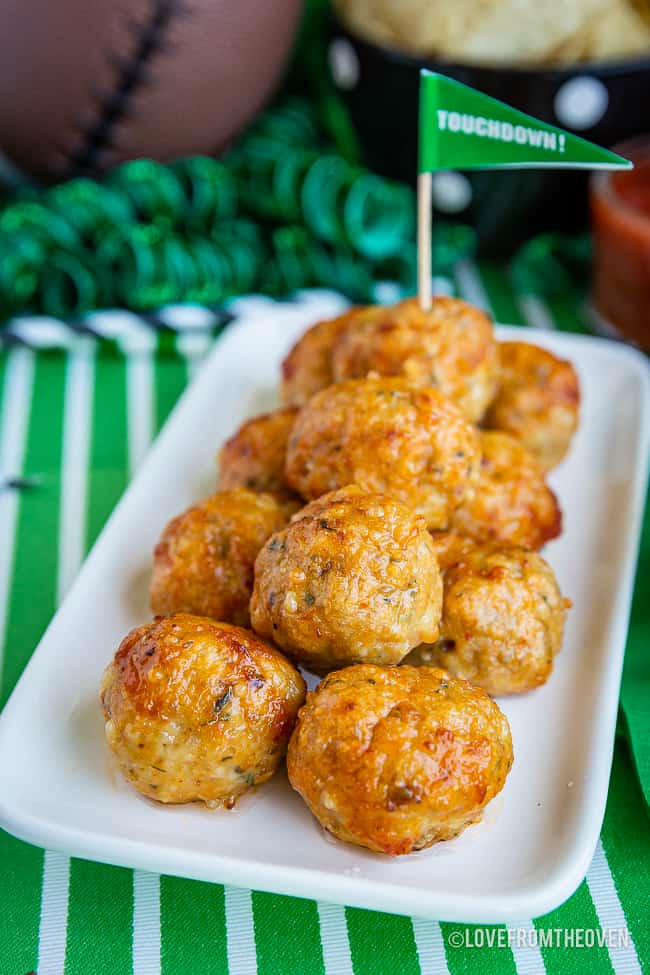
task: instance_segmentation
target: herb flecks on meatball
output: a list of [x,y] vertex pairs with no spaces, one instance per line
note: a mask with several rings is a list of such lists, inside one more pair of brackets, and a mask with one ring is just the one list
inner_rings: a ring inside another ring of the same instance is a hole
[[252,627],[310,670],[320,673],[355,662],[397,663],[418,643],[420,633],[438,633],[442,592],[441,580],[431,538],[422,519],[389,496],[364,492],[354,485],[321,497],[294,516],[288,528],[272,536],[257,557],[251,611]]
[[423,312],[417,299],[407,299],[395,305],[373,310],[374,314],[365,316],[357,314],[338,335],[332,349],[332,374],[335,381],[364,376],[373,373],[383,376],[405,376],[413,385],[434,386],[457,405],[470,420],[480,421],[496,392],[497,370],[497,353],[491,320],[484,312],[460,299],[444,296],[434,296],[429,310]]
[[296,499],[286,482],[284,473],[288,440],[297,414],[297,408],[291,407],[254,417],[244,423],[225,444],[219,454],[219,489],[224,490],[236,488],[245,488],[258,492],[270,493],[282,498]]
[[572,364],[537,346],[521,342],[505,342],[498,345],[499,370],[498,375],[498,391],[485,418],[485,428],[503,431],[516,437],[536,457],[543,471],[548,471],[558,465],[566,455],[579,422],[580,394],[579,380]]
[[305,684],[299,673],[278,651],[249,631],[194,615],[180,614],[136,628],[125,637],[103,676],[101,694],[107,742],[124,777],[143,795],[164,803],[202,801],[210,805],[231,807],[240,795],[271,778],[284,757],[297,712],[305,697]]
[[239,625],[248,625],[255,558],[268,537],[286,524],[295,507],[273,496],[239,488],[220,492],[190,508],[169,522],[155,548],[150,596],[152,609],[155,615],[169,615],[179,612],[192,613]]
[[443,557],[443,607],[439,639],[433,645],[416,648],[407,659],[407,663],[441,667],[497,696],[533,690],[546,682],[551,674],[555,657],[561,648],[568,601],[563,598],[551,567],[538,553],[526,550],[458,542],[454,546],[447,540]]
[[457,407],[435,388],[415,388],[402,378],[371,378],[350,380],[333,385],[312,397],[299,413],[289,441],[286,474],[288,483],[305,498],[314,499],[331,490],[355,483],[367,491],[388,493],[421,514],[430,528],[446,528],[453,512],[472,493],[479,472],[480,449],[477,431]]
[[436,668],[356,666],[330,674],[307,698],[289,745],[287,764],[291,785],[299,792],[320,824],[337,838],[377,852],[392,855],[406,854],[458,836],[467,826],[478,821],[486,804],[502,789],[513,760],[511,736],[507,718],[485,692]]
[[507,434],[494,431],[483,431],[480,437],[482,456],[479,474],[473,494],[465,499],[452,514],[449,527],[459,534],[468,536],[478,542],[492,542],[536,550],[560,534],[562,529],[562,514],[555,496],[544,480],[543,473],[537,461],[518,440]]

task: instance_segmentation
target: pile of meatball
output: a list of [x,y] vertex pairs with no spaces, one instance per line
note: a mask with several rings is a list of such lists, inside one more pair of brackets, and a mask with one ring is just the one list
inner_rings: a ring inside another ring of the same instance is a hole
[[[544,477],[566,454],[578,423],[580,389],[573,365],[532,344],[496,341],[489,316],[461,300],[438,296],[426,313],[411,299],[386,307],[360,307],[310,328],[282,363],[282,409],[248,420],[219,451],[218,492],[175,517],[165,528],[154,551],[151,601],[154,620],[128,633],[104,675],[101,690],[107,740],[125,777],[145,796],[166,803],[200,802],[230,809],[240,796],[272,778],[285,759],[289,781],[322,826],[336,837],[383,854],[405,854],[454,837],[481,817],[485,805],[502,789],[514,758],[508,720],[492,697],[532,691],[549,680],[569,605],[540,549],[561,532],[562,512]],[[299,667],[323,678],[309,694]]]

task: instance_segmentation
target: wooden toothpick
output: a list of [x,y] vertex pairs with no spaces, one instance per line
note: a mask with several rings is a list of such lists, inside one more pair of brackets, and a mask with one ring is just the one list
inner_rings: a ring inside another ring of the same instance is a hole
[[432,175],[429,171],[418,174],[417,191],[417,223],[418,297],[420,306],[423,311],[429,311],[432,305],[432,245],[431,240],[432,226]]

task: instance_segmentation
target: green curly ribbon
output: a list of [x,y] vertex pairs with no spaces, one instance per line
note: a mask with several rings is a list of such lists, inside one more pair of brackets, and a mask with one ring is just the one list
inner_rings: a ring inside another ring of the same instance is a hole
[[241,198],[249,213],[260,220],[302,221],[318,240],[337,248],[343,247],[365,259],[380,260],[398,254],[403,245],[413,237],[415,221],[415,199],[410,187],[383,179],[347,162],[343,157],[307,148],[282,146],[274,139],[255,135],[242,143],[227,160],[237,177]]
[[[44,191],[21,192],[0,213],[0,314],[5,318],[18,313],[43,313],[61,318],[78,316],[97,308],[115,305],[143,311],[170,302],[189,301],[215,305],[233,295],[259,290],[279,296],[310,285],[340,289],[355,301],[372,301],[375,282],[391,278],[407,293],[415,287],[414,200],[412,188],[383,179],[329,150],[313,110],[304,102],[293,97],[264,113],[224,161],[194,156],[166,165],[146,158],[127,162],[111,171],[102,182],[80,178]],[[472,252],[475,242],[472,230],[436,223],[433,246],[435,266],[442,274],[458,259]]]

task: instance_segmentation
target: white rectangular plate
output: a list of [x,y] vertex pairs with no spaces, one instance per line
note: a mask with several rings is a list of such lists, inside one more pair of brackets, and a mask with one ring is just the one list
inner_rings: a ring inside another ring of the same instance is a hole
[[499,335],[532,340],[572,360],[579,370],[584,396],[582,422],[569,458],[551,478],[564,510],[566,532],[546,550],[565,594],[573,599],[564,645],[549,683],[534,693],[500,701],[511,722],[516,759],[503,793],[487,809],[484,822],[467,830],[459,839],[416,855],[390,860],[326,838],[282,773],[232,812],[212,812],[198,806],[164,808],[144,800],[111,772],[96,695],[102,671],[125,632],[148,618],[147,589],[151,550],[166,519],[215,487],[214,450],[247,417],[275,404],[280,360],[297,336],[313,321],[337,313],[341,300],[329,293],[307,293],[296,302],[278,305],[265,299],[243,299],[234,306],[240,318],[219,341],[192,387],[188,390],[114,514],[33,657],[0,720],[0,823],[17,836],[42,846],[110,863],[424,917],[480,923],[507,921],[539,915],[557,906],[577,888],[593,855],[603,816],[613,747],[617,702],[647,470],[648,388],[646,363],[638,353],[605,340],[530,330],[499,329]]

